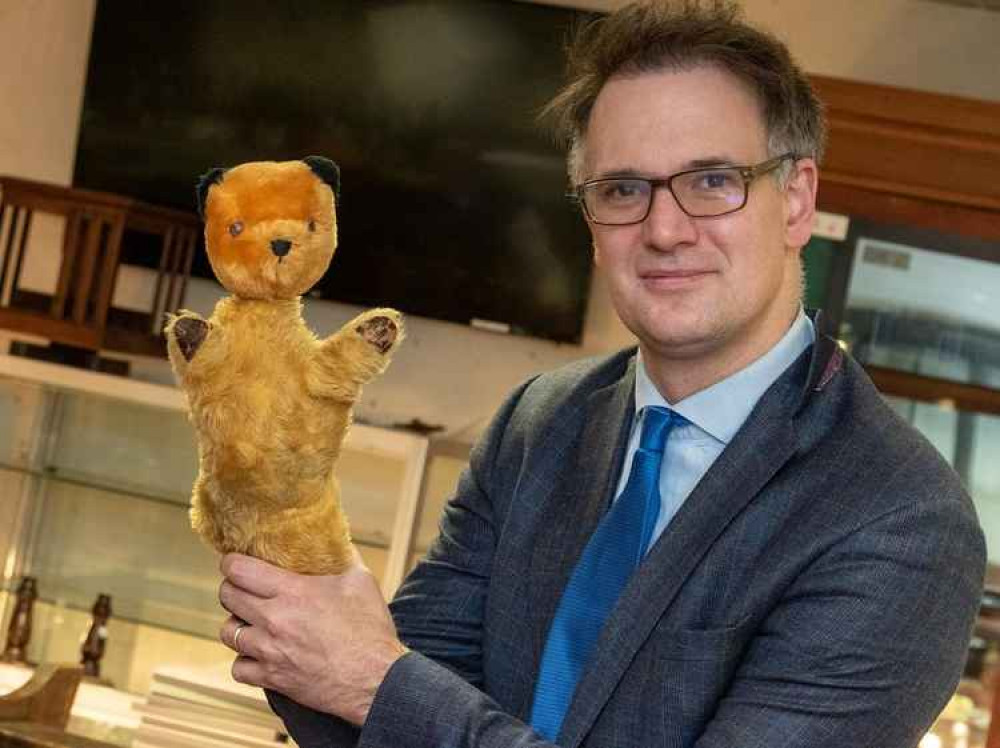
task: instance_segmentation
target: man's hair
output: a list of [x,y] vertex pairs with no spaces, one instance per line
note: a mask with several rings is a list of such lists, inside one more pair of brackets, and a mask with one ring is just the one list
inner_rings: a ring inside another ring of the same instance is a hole
[[584,140],[591,112],[600,91],[610,78],[667,70],[688,70],[704,65],[717,67],[744,82],[758,99],[767,136],[768,156],[773,157],[789,152],[821,161],[826,136],[822,106],[804,72],[796,65],[785,45],[774,36],[746,23],[738,6],[730,0],[646,0],[628,5],[613,13],[579,26],[567,48],[568,82],[541,112],[542,119],[551,122],[558,137],[569,147],[569,172],[573,183],[581,179]]

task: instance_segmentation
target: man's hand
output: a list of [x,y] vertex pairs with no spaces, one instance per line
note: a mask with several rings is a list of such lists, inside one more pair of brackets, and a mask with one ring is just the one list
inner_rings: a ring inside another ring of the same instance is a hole
[[279,691],[303,705],[336,715],[356,725],[363,724],[378,688],[392,664],[407,651],[397,637],[395,628],[375,579],[356,554],[354,563],[344,574],[333,576],[311,576],[292,573],[248,556],[227,553],[221,560],[223,579],[218,596],[223,607],[232,614],[220,630],[220,640],[239,654],[231,670],[235,681]]

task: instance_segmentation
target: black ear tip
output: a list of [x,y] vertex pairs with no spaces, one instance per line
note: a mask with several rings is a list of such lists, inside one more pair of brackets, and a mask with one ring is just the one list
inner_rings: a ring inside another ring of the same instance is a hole
[[196,187],[196,195],[197,207],[199,215],[204,219],[204,209],[210,187],[215,184],[221,182],[226,170],[223,168],[216,167],[211,169],[201,176],[198,181]]
[[312,155],[302,159],[318,177],[331,187],[338,202],[340,197],[340,170],[336,163],[325,157]]

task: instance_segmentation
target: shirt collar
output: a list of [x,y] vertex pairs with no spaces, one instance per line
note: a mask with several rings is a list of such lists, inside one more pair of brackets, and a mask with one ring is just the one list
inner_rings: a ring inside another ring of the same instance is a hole
[[815,340],[815,330],[812,322],[800,307],[797,317],[781,340],[764,355],[745,368],[673,405],[668,404],[656,388],[646,371],[641,353],[638,357],[635,387],[636,415],[646,406],[661,406],[670,408],[686,418],[691,423],[722,443],[728,444],[747,418],[759,399],[778,378]]

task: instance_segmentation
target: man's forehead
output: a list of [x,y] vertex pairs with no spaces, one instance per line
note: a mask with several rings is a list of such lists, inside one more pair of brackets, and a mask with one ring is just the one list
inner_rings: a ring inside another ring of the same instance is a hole
[[600,89],[588,118],[588,131],[593,125],[595,116],[601,116],[608,108],[613,112],[623,106],[662,117],[674,116],[680,119],[701,112],[708,113],[714,110],[740,108],[746,121],[741,123],[743,127],[756,126],[765,129],[764,106],[756,90],[740,77],[716,65],[700,65],[688,68],[667,68],[612,76]]
[[723,164],[742,164],[767,155],[767,133],[756,95],[738,77],[714,67],[700,66],[692,69],[653,71],[615,77],[609,80],[599,95],[590,116],[588,129],[581,142],[583,161],[589,173],[631,170],[661,172]]

